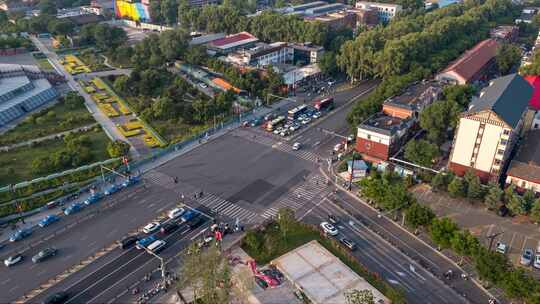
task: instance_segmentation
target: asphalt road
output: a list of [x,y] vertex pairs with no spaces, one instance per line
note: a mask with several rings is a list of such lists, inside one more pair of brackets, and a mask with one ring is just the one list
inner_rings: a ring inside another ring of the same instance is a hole
[[[0,302],[12,301],[69,267],[78,263],[100,248],[104,247],[142,226],[173,207],[183,196],[188,200],[189,205],[217,215],[219,220],[231,221],[237,218],[244,224],[256,224],[275,213],[276,208],[296,204],[298,216],[308,213],[305,219],[318,223],[322,217],[311,218],[321,209],[330,206],[322,199],[330,193],[322,184],[323,178],[319,173],[318,157],[328,157],[333,144],[339,140],[317,131],[317,126],[339,132],[346,132],[348,127],[344,119],[349,107],[338,110],[290,141],[283,140],[258,129],[249,128],[237,130],[199,147],[144,175],[146,189],[127,197],[134,189],[114,195],[113,199],[121,201],[117,205],[49,240],[47,242],[59,248],[61,254],[41,264],[33,265],[27,261],[0,274],[0,288],[7,291],[0,294]],[[405,289],[412,302],[425,303],[425,297],[433,297],[435,303],[460,303],[461,298],[453,293],[449,288],[433,279],[419,267],[407,270],[407,265],[414,264],[408,257],[371,233],[363,231],[360,224],[357,229],[349,228],[344,229],[344,234],[373,249],[357,252],[359,260],[372,270],[381,273],[388,279]],[[125,289],[124,285],[149,269],[155,269],[157,261],[130,251],[119,253],[113,251],[67,279],[61,284],[47,291],[44,296],[57,288],[70,289],[76,302],[108,302]],[[178,252],[191,238],[185,237],[163,253]],[[293,140],[304,140],[306,149],[295,151],[290,147]],[[360,205],[353,205],[353,209],[363,213],[370,212]],[[29,251],[27,259],[40,250],[39,246]],[[410,237],[405,242],[417,246],[417,241]],[[445,266],[444,262],[430,256],[430,260]],[[192,195],[204,191],[204,196],[195,199]],[[345,103],[347,96],[342,96],[336,101]],[[179,183],[173,182],[173,177],[178,177]],[[109,262],[116,267],[104,267]],[[357,97],[358,91],[348,93]],[[400,231],[391,231],[398,236]]]
[[330,214],[336,216],[340,221],[337,239],[344,237],[356,243],[358,249],[352,253],[369,269],[379,274],[383,279],[403,291],[407,301],[411,303],[444,303],[453,304],[468,302],[451,289],[424,269],[414,261],[405,256],[398,250],[374,233],[369,230],[356,218],[349,215],[333,204],[331,197],[310,211],[308,215],[304,217],[304,221],[316,225],[322,221],[326,221]]

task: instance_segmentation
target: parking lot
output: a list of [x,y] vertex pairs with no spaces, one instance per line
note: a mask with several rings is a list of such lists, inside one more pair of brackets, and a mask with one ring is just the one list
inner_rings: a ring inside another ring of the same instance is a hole
[[[438,216],[445,216],[451,218],[462,228],[466,228],[482,242],[487,248],[490,243],[490,238],[493,238],[492,249],[496,248],[498,241],[508,246],[507,254],[512,263],[519,265],[522,252],[526,249],[531,249],[535,252],[540,239],[540,230],[538,226],[531,222],[525,217],[500,217],[495,212],[489,211],[479,201],[473,204],[465,199],[456,199],[449,197],[447,193],[432,192],[429,186],[423,184],[415,187],[412,190],[413,195],[422,203],[430,206]],[[540,278],[540,270],[535,270],[536,275]],[[531,266],[526,268],[533,270]]]

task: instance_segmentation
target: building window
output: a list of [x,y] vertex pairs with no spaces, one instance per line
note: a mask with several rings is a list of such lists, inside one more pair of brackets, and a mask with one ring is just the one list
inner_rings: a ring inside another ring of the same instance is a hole
[[509,129],[505,129],[503,132],[504,135],[509,135],[510,134],[510,130]]
[[498,174],[499,172],[499,170],[497,169],[492,169],[492,173],[494,174]]
[[368,140],[371,140],[371,135],[368,134],[367,137]]
[[501,160],[497,159],[496,159],[494,163],[496,164],[494,165],[500,165],[501,164]]
[[475,163],[476,162],[472,161],[470,163],[470,167],[474,167]]
[[504,145],[503,146],[507,145],[508,141],[509,140],[503,139],[500,141],[500,145]]
[[503,155],[504,154],[504,150],[503,149],[499,149],[497,152],[498,155]]

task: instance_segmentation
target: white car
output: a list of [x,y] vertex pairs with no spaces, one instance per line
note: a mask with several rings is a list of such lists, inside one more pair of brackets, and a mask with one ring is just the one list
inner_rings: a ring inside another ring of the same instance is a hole
[[292,147],[293,150],[299,150],[301,148],[301,144],[299,142],[295,142]]
[[343,148],[343,144],[339,143],[335,145],[333,150],[336,152],[338,152]]
[[352,143],[353,142],[355,138],[353,134],[350,134],[347,138],[347,142],[350,143]]
[[537,254],[534,259],[534,261],[533,265],[535,268],[540,269],[540,254]]
[[311,118],[307,117],[309,118],[304,118],[306,119],[302,120],[302,124],[304,124],[305,125],[310,123],[311,122]]
[[320,226],[325,233],[330,235],[334,236],[338,235],[338,230],[331,224],[327,222],[322,222],[320,225]]
[[207,88],[208,86],[208,85],[204,83],[200,83],[199,86],[202,88]]
[[183,208],[175,208],[171,210],[170,210],[168,214],[168,216],[170,219],[174,219],[180,217],[185,211],[185,209]]
[[506,254],[507,250],[508,250],[508,246],[505,244],[501,242],[498,242],[496,245],[496,252],[498,252],[502,254]]
[[316,119],[320,118],[322,114],[320,113],[322,112],[315,112],[312,116],[312,118]]
[[525,249],[522,254],[520,258],[520,264],[524,266],[529,266],[533,260],[534,254],[532,249]]
[[272,132],[277,135],[281,133],[282,132],[282,128],[280,127],[276,129]]
[[160,227],[160,223],[158,222],[152,222],[143,227],[142,231],[147,234],[148,234],[158,231]]
[[18,263],[21,261],[22,261],[23,257],[21,254],[18,254],[11,256],[4,260],[4,265],[5,263],[6,267],[9,267]]

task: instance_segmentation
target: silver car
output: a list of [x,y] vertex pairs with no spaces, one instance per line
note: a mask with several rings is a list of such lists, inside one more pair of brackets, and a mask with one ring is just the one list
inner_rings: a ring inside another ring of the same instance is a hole
[[532,249],[525,249],[523,252],[523,253],[520,258],[520,264],[524,266],[528,266],[530,265],[532,261],[534,256],[533,251]]

